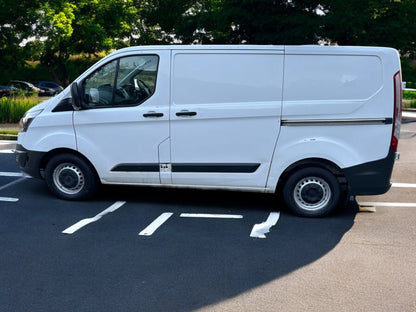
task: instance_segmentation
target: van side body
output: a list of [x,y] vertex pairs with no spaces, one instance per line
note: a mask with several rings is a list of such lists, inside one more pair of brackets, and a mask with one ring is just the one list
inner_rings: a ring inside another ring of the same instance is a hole
[[349,195],[381,194],[388,191],[397,148],[401,111],[401,89],[400,60],[396,50],[389,48],[364,47],[280,46],[148,46],[122,49],[108,55],[81,75],[72,85],[55,97],[31,109],[22,120],[15,156],[20,169],[35,177],[44,178],[53,193],[62,198],[77,200],[91,197],[99,183],[183,187],[269,192],[281,189],[287,204],[296,214],[313,217],[326,215],[336,207],[345,190]]

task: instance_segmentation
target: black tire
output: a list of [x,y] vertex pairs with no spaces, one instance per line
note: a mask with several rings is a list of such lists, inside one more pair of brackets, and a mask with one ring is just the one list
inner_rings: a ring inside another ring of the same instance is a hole
[[45,179],[48,186],[52,193],[53,193],[58,197],[67,200],[84,200],[90,198],[96,191],[99,185],[99,180],[94,170],[89,163],[88,163],[80,157],[72,154],[60,154],[53,157],[47,164],[45,171]]
[[329,171],[319,167],[310,167],[298,170],[289,177],[283,188],[283,194],[286,204],[294,214],[304,217],[322,217],[328,214],[336,208],[340,199],[340,186],[335,176]]

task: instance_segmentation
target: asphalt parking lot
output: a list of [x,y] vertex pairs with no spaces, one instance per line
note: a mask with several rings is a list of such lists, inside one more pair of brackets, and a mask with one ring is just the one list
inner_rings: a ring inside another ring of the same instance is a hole
[[324,219],[306,219],[292,216],[273,195],[242,193],[104,186],[92,200],[83,202],[62,201],[52,196],[43,181],[30,178],[19,172],[12,153],[14,142],[0,141],[0,240],[2,248],[0,260],[0,311],[280,311],[416,311],[416,161],[416,122],[409,122],[402,125],[402,137],[399,147],[402,157],[396,164],[393,178],[394,186],[386,195],[356,198],[358,202],[375,209],[374,213],[360,212],[357,202],[353,201],[345,208]]

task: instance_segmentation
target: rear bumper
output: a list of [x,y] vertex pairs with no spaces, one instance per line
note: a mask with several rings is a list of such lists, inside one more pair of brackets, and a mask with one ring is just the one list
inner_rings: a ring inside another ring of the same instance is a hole
[[386,193],[391,188],[391,178],[393,167],[396,158],[396,154],[391,147],[386,158],[343,169],[342,170],[348,181],[349,193],[351,195],[377,195]]
[[42,160],[46,152],[42,152],[32,151],[26,149],[18,143],[15,150],[16,161],[21,171],[26,173],[33,177],[38,178],[42,178],[40,171]]

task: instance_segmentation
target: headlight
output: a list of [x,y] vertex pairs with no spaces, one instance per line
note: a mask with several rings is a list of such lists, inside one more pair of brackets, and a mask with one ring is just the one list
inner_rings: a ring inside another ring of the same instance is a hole
[[35,117],[39,115],[43,110],[36,110],[34,111],[26,112],[22,118],[20,119],[19,126],[19,132],[26,132],[28,128],[31,123],[35,118]]

